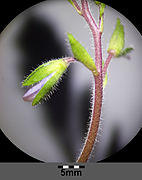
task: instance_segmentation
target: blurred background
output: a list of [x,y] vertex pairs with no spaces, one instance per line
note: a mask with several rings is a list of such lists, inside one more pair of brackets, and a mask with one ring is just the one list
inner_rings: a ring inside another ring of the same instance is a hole
[[[62,162],[75,161],[81,150],[89,125],[91,110],[91,101],[92,97],[93,81],[91,73],[80,63],[71,64],[54,93],[47,101],[33,108],[30,103],[23,102],[22,97],[26,89],[21,87],[21,83],[28,74],[35,68],[43,62],[72,55],[67,38],[67,32],[71,33],[83,44],[93,58],[94,52],[93,41],[90,30],[83,18],[78,15],[70,4],[66,1],[45,1],[34,6],[17,16],[5,29],[2,33],[0,39],[0,85],[1,89],[0,98],[0,125],[2,132],[6,135],[9,140],[21,150],[30,156],[38,160],[46,162]],[[104,97],[100,124],[98,136],[94,146],[94,149],[90,157],[89,161],[94,162],[102,160],[117,152],[130,142],[140,130],[142,123],[142,114],[141,110],[142,104],[141,90],[142,86],[141,75],[141,69],[142,65],[141,56],[142,37],[135,27],[131,24],[129,20],[115,10],[107,6],[105,10],[105,17],[104,32],[102,40],[103,48],[103,59],[106,59],[107,55],[106,51],[110,37],[114,29],[117,17],[119,17],[125,29],[125,47],[131,46],[135,49],[128,57],[114,58],[110,65],[108,73],[108,83],[104,91]],[[91,0],[90,6],[95,19],[98,19],[98,9]]]

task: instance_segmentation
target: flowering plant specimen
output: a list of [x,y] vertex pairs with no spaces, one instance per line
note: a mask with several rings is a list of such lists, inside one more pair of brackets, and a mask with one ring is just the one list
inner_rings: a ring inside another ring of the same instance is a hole
[[109,45],[107,51],[108,55],[107,59],[103,62],[102,55],[102,49],[101,40],[103,32],[105,4],[97,1],[93,1],[99,8],[99,21],[98,26],[90,11],[89,5],[87,0],[81,0],[81,8],[76,0],[68,0],[73,7],[74,7],[78,14],[84,18],[89,26],[93,36],[95,51],[95,60],[91,57],[84,47],[80,44],[74,36],[70,33],[67,34],[70,45],[73,53],[73,57],[67,57],[50,61],[41,65],[37,68],[23,81],[22,86],[30,86],[29,90],[25,94],[23,97],[24,101],[32,101],[32,105],[34,106],[40,103],[43,98],[45,98],[59,81],[62,75],[68,67],[70,63],[78,61],[80,62],[87,68],[91,71],[94,78],[95,83],[94,104],[93,102],[92,118],[90,122],[90,127],[89,127],[87,136],[81,153],[76,162],[87,162],[93,148],[94,143],[97,135],[100,119],[102,103],[103,93],[103,89],[107,83],[107,72],[109,64],[112,58],[115,57],[125,56],[126,54],[131,52],[133,48],[129,47],[124,49],[125,43],[124,38],[125,34],[124,32],[124,28],[119,18],[117,20],[115,28],[110,40]]

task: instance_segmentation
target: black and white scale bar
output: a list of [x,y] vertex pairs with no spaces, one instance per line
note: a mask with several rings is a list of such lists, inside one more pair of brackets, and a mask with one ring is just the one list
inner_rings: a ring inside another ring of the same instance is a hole
[[58,168],[65,169],[81,169],[86,167],[83,165],[59,165]]

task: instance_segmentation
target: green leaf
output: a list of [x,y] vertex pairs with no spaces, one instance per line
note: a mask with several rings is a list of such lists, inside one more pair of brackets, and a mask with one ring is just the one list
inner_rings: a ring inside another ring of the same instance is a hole
[[118,17],[114,32],[113,33],[110,40],[108,50],[107,50],[108,52],[113,54],[115,56],[119,56],[119,55],[124,47],[124,28],[120,21],[120,20]]
[[98,1],[95,1],[95,3],[98,7],[99,5],[99,14],[101,22],[100,27],[100,31],[102,34],[103,31],[104,21],[103,17],[106,4],[105,6],[105,4]]
[[40,81],[44,78],[51,74],[52,73],[58,70],[59,71],[64,71],[67,67],[67,63],[62,59],[58,59],[60,60],[53,60],[48,62],[41,65],[37,68],[22,82],[22,86],[29,86],[34,84]]
[[129,47],[127,48],[126,48],[123,50],[121,52],[117,57],[125,56],[133,50],[133,48]]
[[72,49],[72,52],[75,58],[82,63],[89,69],[95,73],[93,74],[97,74],[98,73],[95,63],[92,58],[88,53],[84,47],[74,38],[72,34],[68,33],[68,37],[70,45]]
[[104,13],[105,5],[104,3],[101,3],[100,10],[100,17],[102,17]]
[[[107,84],[108,77],[107,73],[107,71],[103,80],[103,87],[104,89]],[[104,61],[102,59],[102,67],[104,67]]]
[[73,0],[68,0],[71,5],[75,4],[71,1]]
[[101,34],[103,32],[104,22],[103,21],[103,17],[101,17],[101,19],[100,30]]
[[101,4],[101,2],[94,0],[96,5],[100,6]]
[[105,4],[98,1],[94,1],[96,2],[94,3],[100,7],[100,17],[102,17],[104,13],[105,5]]

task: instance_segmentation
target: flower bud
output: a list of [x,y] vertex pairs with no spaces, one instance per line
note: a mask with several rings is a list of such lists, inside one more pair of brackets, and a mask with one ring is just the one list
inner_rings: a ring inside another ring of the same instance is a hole
[[24,101],[32,101],[32,104],[33,106],[37,104],[41,101],[41,99],[45,97],[47,93],[49,93],[52,88],[53,88],[60,78],[64,72],[67,68],[68,67],[68,63],[62,59],[58,59],[60,60],[53,60],[48,62],[41,65],[37,68],[23,81],[22,86],[32,86],[25,94],[23,97]]
[[119,55],[124,47],[124,28],[120,21],[120,20],[118,17],[115,29],[112,35],[110,40],[108,49],[107,51],[115,56],[119,56]]

